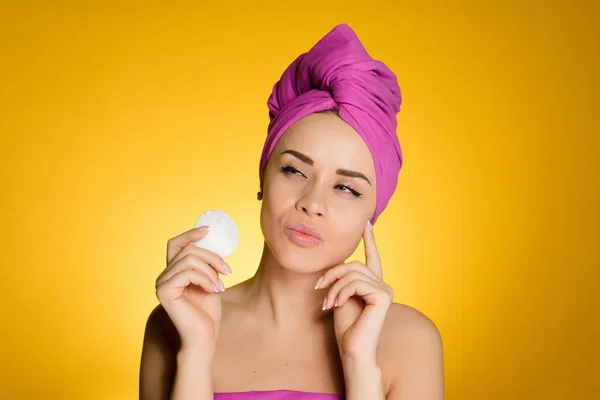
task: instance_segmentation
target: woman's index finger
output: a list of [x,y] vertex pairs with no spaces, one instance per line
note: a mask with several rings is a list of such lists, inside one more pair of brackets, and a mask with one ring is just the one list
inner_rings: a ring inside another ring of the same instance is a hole
[[376,245],[373,230],[370,222],[368,220],[363,232],[363,237],[365,252],[366,261],[365,265],[369,268],[380,278],[382,278],[382,269],[380,257]]
[[195,242],[203,238],[207,235],[209,226],[201,226],[203,227],[195,228],[191,229],[169,240],[167,247],[166,264],[167,266],[176,255],[185,247],[191,243]]

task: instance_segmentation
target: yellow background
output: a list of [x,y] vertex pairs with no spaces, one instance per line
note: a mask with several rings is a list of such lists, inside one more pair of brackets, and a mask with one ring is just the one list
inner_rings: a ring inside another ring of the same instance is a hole
[[235,274],[224,282],[228,287],[252,275],[261,252],[257,167],[268,121],[266,98],[285,67],[338,23],[349,22],[373,57],[383,60],[397,73],[403,95],[398,131],[405,158],[397,192],[375,227],[386,279],[396,289],[396,301],[418,308],[435,321],[445,341],[446,399],[600,399],[599,324],[600,256],[599,94],[600,16],[598,2],[568,1],[429,1],[321,1],[208,3],[108,2],[4,2],[0,9],[0,109],[2,314],[0,324],[0,399],[137,399],[139,360],[145,320],[156,303],[153,282],[164,266],[166,240],[192,227],[203,210],[220,207],[238,223],[242,242],[229,260]]

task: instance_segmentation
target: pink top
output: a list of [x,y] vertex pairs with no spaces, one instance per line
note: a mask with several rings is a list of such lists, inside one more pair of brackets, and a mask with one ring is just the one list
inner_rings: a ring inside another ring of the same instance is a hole
[[269,390],[267,391],[228,392],[214,393],[214,400],[343,400],[343,396],[335,394],[331,394],[311,392],[306,392],[291,390]]

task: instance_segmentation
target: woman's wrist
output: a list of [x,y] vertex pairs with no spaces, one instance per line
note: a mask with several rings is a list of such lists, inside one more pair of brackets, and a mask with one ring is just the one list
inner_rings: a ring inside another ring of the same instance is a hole
[[212,369],[212,364],[214,357],[214,347],[212,346],[208,347],[204,346],[184,346],[179,349],[177,356],[177,365],[192,365],[197,368],[200,368],[200,370],[208,369]]
[[170,400],[190,400],[195,399],[210,400],[213,398],[212,377],[213,350],[200,347],[182,347],[177,354],[177,364],[175,378]]
[[342,361],[346,390],[346,400],[352,400],[367,399],[380,400],[385,399],[384,388],[382,379],[383,377],[381,369],[374,358],[366,358],[362,359],[356,358],[343,358]]

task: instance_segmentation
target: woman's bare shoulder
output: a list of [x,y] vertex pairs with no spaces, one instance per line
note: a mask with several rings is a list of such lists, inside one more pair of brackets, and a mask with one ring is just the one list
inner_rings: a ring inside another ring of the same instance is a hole
[[410,377],[414,380],[418,376],[425,376],[424,370],[427,374],[436,373],[440,375],[443,368],[442,341],[440,332],[434,322],[422,312],[405,304],[392,303],[388,311],[381,335],[378,353],[378,360],[383,372],[388,388],[392,388]]
[[388,311],[381,335],[380,343],[381,355],[389,354],[392,358],[399,348],[406,346],[411,347],[418,343],[425,345],[437,346],[441,340],[441,335],[436,325],[430,318],[420,311],[410,306],[397,303],[392,303]]
[[431,334],[438,333],[437,328],[433,321],[423,313],[415,308],[404,304],[392,303],[388,311],[384,325],[382,335],[386,333],[399,334],[408,334],[421,333],[428,330]]

